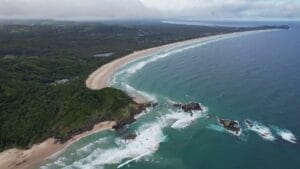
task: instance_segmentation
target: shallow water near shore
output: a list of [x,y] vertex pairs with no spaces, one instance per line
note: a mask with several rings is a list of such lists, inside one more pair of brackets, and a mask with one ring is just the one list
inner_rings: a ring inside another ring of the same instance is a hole
[[[279,169],[284,168],[295,169],[299,168],[300,145],[286,140],[291,134],[298,138],[300,137],[300,87],[300,38],[300,25],[294,22],[291,30],[286,30],[256,33],[216,40],[187,47],[178,48],[168,51],[161,52],[126,65],[113,79],[113,86],[128,92],[135,92],[143,95],[150,100],[157,101],[160,106],[149,110],[125,130],[126,133],[136,133],[137,137],[133,140],[126,140],[122,139],[121,133],[109,131],[98,133],[83,139],[71,146],[60,156],[51,160],[40,168],[50,169],[63,168],[104,168],[109,169],[118,168],[147,169],[158,168],[163,169],[228,168],[232,169],[249,168]],[[229,133],[217,124],[216,117],[234,119],[239,121],[243,130],[242,135],[237,137]],[[200,102],[205,111],[194,112],[192,116],[184,112],[172,108],[171,102]],[[255,129],[248,128],[244,123],[244,119],[250,119],[255,125]],[[270,139],[261,134],[270,131],[274,139]]]

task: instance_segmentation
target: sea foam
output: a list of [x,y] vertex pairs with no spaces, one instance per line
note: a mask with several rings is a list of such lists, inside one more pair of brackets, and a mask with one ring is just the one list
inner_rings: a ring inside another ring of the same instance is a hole
[[142,91],[138,90],[134,88],[128,84],[123,83],[123,87],[124,85],[127,92],[128,93],[132,95],[133,95],[133,97],[137,95],[140,96],[144,96],[142,97],[146,98],[146,100],[151,102],[155,102],[157,101],[157,97],[156,99],[155,95]]
[[[204,106],[204,111],[198,111],[192,112],[192,116],[188,113],[180,111],[168,110],[169,112],[156,120],[157,121],[151,123],[142,125],[137,132],[137,137],[133,140],[125,141],[119,141],[120,137],[115,139],[116,145],[112,147],[104,148],[100,148],[91,143],[80,149],[75,153],[88,152],[90,153],[88,155],[76,161],[72,161],[71,163],[67,163],[66,157],[62,156],[52,163],[62,168],[103,168],[107,165],[116,164],[118,168],[125,166],[130,163],[142,159],[146,156],[150,155],[157,151],[161,142],[165,141],[166,137],[163,132],[164,127],[169,127],[177,129],[187,128],[192,122],[201,117],[205,117],[207,110]],[[116,78],[120,77],[127,78],[133,74],[140,70],[148,64],[180,52],[203,45],[223,39],[238,36],[236,35],[229,35],[231,36],[226,36],[208,39],[207,41],[197,42],[194,44],[186,46],[174,48],[162,53],[158,53],[143,59],[131,62],[129,66],[118,72],[113,76],[112,83],[118,83]],[[121,82],[123,87],[129,92],[135,92],[143,96],[149,100],[157,100],[154,95],[141,91],[140,92],[124,82]],[[261,133],[260,131],[269,131],[269,129],[264,126],[259,126],[251,130]],[[221,131],[225,129],[211,125],[210,128]],[[284,139],[288,137],[283,134]],[[47,164],[44,168],[48,168]],[[100,144],[101,142],[95,144]]]
[[125,65],[124,64],[123,70],[121,70],[114,75],[113,80],[114,78],[113,82],[117,81],[115,79],[117,75],[123,74],[123,76],[125,72],[126,75],[125,76],[128,77],[133,74],[145,67],[148,64],[173,55],[187,50],[201,46],[214,42],[224,39],[237,36],[241,36],[239,35],[226,35],[224,36],[212,37],[205,40],[195,41],[194,43],[177,47],[172,48],[167,50],[163,52],[159,52],[151,55],[147,55],[144,57],[133,60]]
[[[248,32],[238,33],[226,35],[222,35],[209,37],[204,40],[202,39],[198,41],[196,41],[191,44],[183,45],[184,46],[174,47],[169,49],[163,52],[159,52],[152,55],[147,55],[144,57],[136,59],[130,62],[125,65],[124,66],[125,69],[120,71],[119,73],[123,73],[125,72],[130,75],[134,74],[138,71],[140,70],[148,64],[156,61],[160,59],[165,58],[178,53],[191,49],[208,44],[222,40],[238,37],[250,34],[259,33],[259,31],[255,32]],[[126,67],[126,65],[131,65],[128,67]]]
[[[131,162],[141,159],[143,157],[151,154],[158,150],[160,143],[164,141],[166,137],[164,135],[162,129],[165,126],[159,121],[141,126],[137,132],[137,136],[134,140],[124,141],[120,141],[120,138],[116,138],[116,142],[117,146],[115,147],[105,149],[103,148],[96,148],[90,152],[87,156],[77,161],[75,161],[68,165],[64,163],[62,158],[57,159],[55,163],[59,163],[60,167],[65,169],[70,168],[103,168],[107,165],[114,164],[119,164],[118,167],[119,168],[124,166]],[[77,151],[85,150],[89,150],[92,145],[88,144],[87,146],[83,147],[83,149]],[[123,160],[127,160],[120,165]],[[46,166],[43,168],[47,168]]]
[[272,133],[270,129],[261,123],[259,122],[248,120],[251,124],[252,125],[247,125],[248,130],[250,130],[256,133],[262,138],[265,140],[272,141],[274,141],[276,139],[274,135]]
[[173,122],[170,127],[176,129],[182,129],[187,127],[191,125],[192,122],[199,118],[203,117],[207,117],[207,111],[208,111],[207,107],[201,105],[201,107],[204,109],[201,111],[192,111],[191,113],[185,112],[181,110],[179,110],[175,111],[171,109],[167,110],[170,111],[162,118],[164,118],[169,121],[173,121]]
[[274,126],[270,126],[276,131],[277,135],[278,135],[284,140],[289,142],[292,143],[296,144],[297,143],[297,139],[295,135],[290,131],[286,129],[282,129],[278,127]]

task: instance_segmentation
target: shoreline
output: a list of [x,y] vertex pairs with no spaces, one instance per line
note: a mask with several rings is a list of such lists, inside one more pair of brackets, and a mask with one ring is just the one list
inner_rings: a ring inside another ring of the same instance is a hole
[[[36,167],[43,163],[45,160],[50,159],[55,157],[64,151],[69,146],[82,138],[86,137],[92,134],[106,130],[113,130],[113,126],[117,123],[114,121],[105,121],[94,125],[93,129],[74,136],[66,142],[61,144],[56,142],[58,141],[53,138],[50,138],[41,143],[33,145],[30,149],[22,150],[14,148],[6,150],[0,153],[0,168],[13,169],[29,169],[33,167]],[[112,61],[102,66],[89,75],[89,76],[86,80],[86,87],[92,90],[99,90],[106,87],[110,87],[110,81],[114,74],[124,66],[129,63],[137,59],[148,57],[163,51],[185,46],[197,43],[233,36],[245,35],[249,33],[271,31],[275,29],[267,29],[265,30],[254,30],[248,31],[227,33],[201,37],[177,42],[155,47],[137,51]],[[141,95],[138,94],[126,93],[131,96],[136,103],[143,104],[149,101]]]
[[53,158],[59,155],[67,148],[74,143],[78,141],[83,138],[102,131],[108,130],[112,130],[112,127],[117,123],[113,121],[105,121],[94,125],[93,129],[74,136],[65,143],[58,143],[56,139],[50,138],[41,143],[33,145],[30,149],[22,150],[14,148],[6,150],[0,153],[0,168],[11,169],[31,169],[38,166],[44,162],[45,160]]
[[[220,38],[226,38],[231,36],[236,37],[234,36],[244,35],[252,33],[256,33],[277,30],[275,29],[265,29],[263,30],[254,30],[228,33],[213,35],[206,36],[192,39],[176,42],[159,46],[141,50],[134,52],[112,61],[104,65],[92,72],[86,80],[86,87],[92,90],[99,90],[103,88],[111,86],[110,81],[114,74],[124,66],[133,61],[137,59],[148,57],[163,51],[194,44],[212,40],[216,40]],[[142,104],[148,102],[146,98],[136,93],[126,93],[132,97],[135,102]]]

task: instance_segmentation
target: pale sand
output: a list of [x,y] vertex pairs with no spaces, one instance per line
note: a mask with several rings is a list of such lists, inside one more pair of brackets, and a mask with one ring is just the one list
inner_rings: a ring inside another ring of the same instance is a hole
[[[184,46],[192,44],[220,38],[226,35],[226,36],[231,35],[236,35],[243,34],[251,32],[258,32],[256,31],[247,31],[245,32],[238,32],[234,33],[222,34],[210,36],[197,38],[189,40],[182,41],[169,44],[151,48],[143,50],[137,51],[133,53],[120,58],[106,64],[102,66],[95,71],[87,78],[86,82],[86,86],[90,89],[94,90],[98,90],[110,86],[110,81],[114,74],[115,73],[119,70],[125,65],[136,59],[144,57],[150,56],[157,53],[175,48]],[[138,103],[143,103],[147,102],[146,98],[135,93],[135,94],[131,93],[127,93]]]
[[10,149],[0,153],[0,169],[30,169],[40,164],[45,160],[54,157],[58,155],[62,152],[69,146],[73,143],[83,138],[95,133],[102,131],[111,129],[115,125],[115,121],[104,121],[106,122],[102,122],[95,125],[92,130],[84,132],[80,134],[73,137],[65,143],[61,144],[61,143],[56,142],[56,140],[52,138],[50,138],[43,142],[39,144],[33,145],[32,148],[28,149],[29,150]]
[[[102,122],[94,126],[94,128],[90,131],[85,132],[75,136],[64,144],[56,143],[54,138],[48,139],[42,143],[33,146],[29,150],[10,149],[0,153],[0,169],[29,169],[40,164],[45,160],[49,158],[54,157],[58,155],[65,150],[68,146],[82,138],[101,131],[111,129],[116,123],[112,121],[105,121],[107,122]],[[221,34],[219,35],[209,36],[173,43],[161,46],[138,51],[113,61],[100,67],[90,75],[86,81],[86,86],[92,90],[96,90],[111,86],[109,82],[115,72],[119,70],[123,66],[132,61],[139,58],[149,56],[162,51],[195,43],[219,38],[224,36],[225,34]],[[135,95],[131,95],[137,103],[144,103],[148,101],[144,97],[137,94],[133,94]],[[235,35],[246,33],[244,32],[240,32],[236,33],[231,33],[225,35]],[[247,31],[250,32],[255,32],[253,31]]]

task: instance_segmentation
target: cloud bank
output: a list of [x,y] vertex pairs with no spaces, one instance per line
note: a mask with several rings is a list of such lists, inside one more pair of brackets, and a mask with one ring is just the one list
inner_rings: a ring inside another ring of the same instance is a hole
[[70,19],[119,19],[134,18],[138,19],[145,18],[155,18],[164,19],[168,18],[189,17],[204,19],[237,18],[243,18],[247,19],[256,18],[285,18],[289,19],[294,18],[300,18],[300,0],[208,0],[128,0],[0,0],[0,17],[41,18]]

